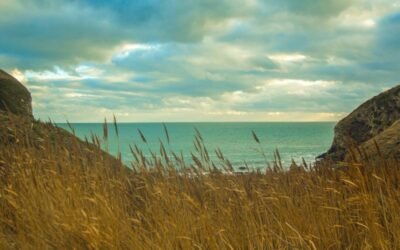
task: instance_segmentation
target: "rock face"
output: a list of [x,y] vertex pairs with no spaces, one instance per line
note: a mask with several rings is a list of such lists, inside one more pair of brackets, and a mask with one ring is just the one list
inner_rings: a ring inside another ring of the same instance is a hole
[[364,144],[372,152],[372,145],[376,148],[374,141],[375,140],[379,143],[379,147],[385,148],[385,153],[388,154],[395,153],[394,147],[398,145],[399,139],[390,139],[399,134],[399,123],[397,122],[400,118],[400,85],[399,85],[376,96],[364,103],[342,120],[336,125],[334,139],[331,147],[328,152],[320,156],[321,159],[331,159],[335,161],[345,160],[347,149],[353,146],[361,146]]
[[28,117],[32,117],[31,96],[29,92],[20,82],[10,75],[0,69],[0,111],[7,111],[17,115],[27,116]]
[[361,145],[362,150],[364,151],[367,157],[372,158],[378,157],[380,155],[386,158],[390,157],[395,158],[400,160],[400,120],[399,120],[381,133],[366,142]]

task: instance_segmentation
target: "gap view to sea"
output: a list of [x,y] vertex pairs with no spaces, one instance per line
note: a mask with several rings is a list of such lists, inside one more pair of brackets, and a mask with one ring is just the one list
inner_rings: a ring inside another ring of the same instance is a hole
[[[274,151],[278,149],[284,166],[289,166],[292,159],[301,164],[303,157],[307,163],[314,162],[316,157],[327,150],[330,146],[333,138],[333,128],[336,123],[329,122],[232,122],[226,123],[165,123],[171,141],[168,142],[162,123],[118,123],[119,134],[117,138],[112,122],[108,126],[108,147],[103,145],[104,149],[108,148],[113,155],[117,155],[120,149],[123,161],[128,164],[134,160],[128,145],[135,145],[142,149],[147,157],[151,157],[150,151],[155,152],[160,156],[160,139],[167,150],[184,156],[186,163],[192,163],[191,152],[195,152],[193,141],[196,134],[196,129],[200,132],[211,159],[217,161],[215,149],[220,148],[226,158],[230,160],[234,167],[238,168],[246,163],[252,168],[262,168],[266,166],[264,156],[259,151],[263,150],[269,163],[274,160]],[[80,138],[91,138],[92,133],[103,139],[103,123],[71,123],[72,127]],[[71,131],[68,124],[56,124],[66,130]],[[255,132],[260,141],[260,146],[253,138],[252,131]],[[148,143],[143,142],[138,130],[142,131]]]

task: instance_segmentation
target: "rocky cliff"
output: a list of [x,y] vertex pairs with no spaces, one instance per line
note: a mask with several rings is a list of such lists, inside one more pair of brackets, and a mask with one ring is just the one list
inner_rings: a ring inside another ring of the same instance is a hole
[[380,155],[386,158],[391,157],[396,158],[400,160],[400,120],[399,120],[393,124],[388,128],[381,133],[364,143],[360,147],[364,153],[364,157],[373,158],[378,157]]
[[365,102],[346,117],[339,122],[335,127],[335,133],[332,145],[328,152],[319,157],[323,159],[331,159],[335,161],[340,161],[345,159],[347,150],[352,147],[364,147],[368,153],[377,153],[375,142],[376,141],[384,157],[399,157],[397,146],[399,146],[399,131],[400,109],[400,85],[397,86],[382,93]]
[[38,150],[60,150],[55,152],[67,152],[73,158],[74,154],[80,156],[85,155],[87,159],[82,159],[86,161],[94,158],[98,159],[102,159],[114,165],[121,165],[120,161],[102,150],[97,146],[86,141],[81,140],[72,134],[63,129],[57,127],[52,124],[38,121],[33,118],[31,102],[31,96],[28,90],[14,78],[0,69],[0,148],[5,147],[14,147],[16,146],[30,149],[35,148]]
[[17,115],[26,116],[32,116],[31,96],[28,90],[19,82],[16,79],[0,69],[0,111],[7,111]]

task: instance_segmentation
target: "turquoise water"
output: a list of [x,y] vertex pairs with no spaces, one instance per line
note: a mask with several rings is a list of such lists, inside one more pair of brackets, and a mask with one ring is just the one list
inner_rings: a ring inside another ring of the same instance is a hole
[[[260,152],[260,147],[253,138],[252,131],[256,133],[261,143],[261,147],[264,151],[268,161],[273,162],[273,153],[275,149],[279,150],[284,165],[289,166],[292,159],[300,162],[302,157],[309,163],[314,161],[315,157],[327,150],[332,142],[334,123],[327,122],[321,123],[311,123],[166,123],[170,139],[170,144],[168,144],[162,123],[118,123],[119,137],[116,136],[113,125],[109,123],[109,152],[116,155],[120,147],[123,162],[129,163],[134,160],[130,152],[129,145],[136,144],[150,157],[150,150],[160,153],[160,140],[165,144],[167,149],[184,155],[186,162],[192,162],[190,153],[195,151],[193,140],[196,134],[195,127],[200,132],[212,159],[217,159],[214,149],[219,148],[235,167],[242,166],[245,160],[251,167],[257,168],[264,166],[265,159]],[[92,132],[100,138],[103,138],[103,124],[89,124],[73,123],[73,127],[77,136],[90,138]],[[146,138],[147,143],[142,142],[138,129],[142,131]],[[71,131],[66,124],[57,124],[61,127]]]

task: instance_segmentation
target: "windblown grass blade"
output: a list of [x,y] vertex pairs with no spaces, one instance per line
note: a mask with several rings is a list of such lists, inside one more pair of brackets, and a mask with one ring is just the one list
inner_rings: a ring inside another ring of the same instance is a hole
[[71,131],[74,136],[75,134],[75,130],[69,121],[67,119],[67,125]]
[[260,141],[254,130],[252,130],[252,135],[254,140],[259,144],[260,144]]
[[113,123],[115,131],[117,137],[119,137],[119,131],[117,121],[115,115],[113,115]]
[[147,141],[144,135],[140,129],[137,129],[139,134],[142,141],[142,142],[147,143]]
[[108,140],[108,124],[106,119],[104,119],[103,128],[103,136],[104,140]]
[[161,124],[163,125],[164,133],[165,133],[168,144],[170,144],[170,138],[169,133],[167,127],[165,123]]

